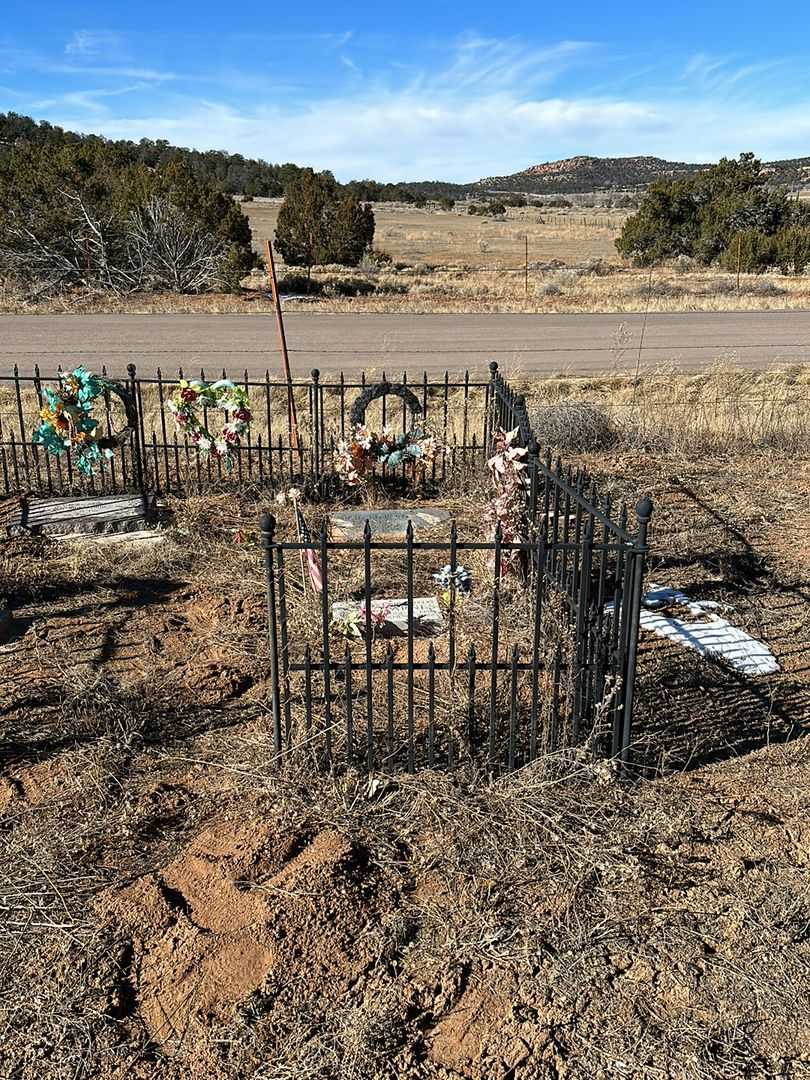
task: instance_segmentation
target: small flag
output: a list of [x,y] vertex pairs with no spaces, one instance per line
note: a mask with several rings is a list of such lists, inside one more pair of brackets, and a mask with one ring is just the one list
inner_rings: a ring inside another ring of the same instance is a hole
[[[314,593],[323,591],[323,579],[319,559],[313,547],[306,547],[304,552],[306,558],[307,568]],[[295,506],[297,526],[301,543],[308,545],[312,543],[309,531],[304,518],[296,502]]]

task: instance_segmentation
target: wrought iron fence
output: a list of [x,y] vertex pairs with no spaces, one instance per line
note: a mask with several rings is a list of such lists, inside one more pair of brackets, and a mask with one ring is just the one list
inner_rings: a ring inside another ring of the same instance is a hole
[[[517,430],[528,452],[530,541],[507,544],[498,529],[492,541],[461,539],[453,521],[447,541],[417,541],[410,523],[403,540],[375,539],[367,523],[362,541],[331,539],[324,526],[316,540],[279,540],[275,518],[265,513],[260,522],[266,569],[274,749],[280,761],[306,748],[329,767],[339,763],[390,769],[477,762],[493,773],[520,767],[545,752],[586,742],[594,753],[627,762],[630,753],[640,609],[651,501],[641,499],[632,528],[625,505],[615,510],[609,497],[603,499],[583,469],[573,470],[540,455],[524,402],[491,365],[487,434],[500,427]],[[375,629],[373,601],[377,583],[373,560],[383,552],[398,556],[405,620],[400,641],[381,641]],[[418,561],[424,557],[449,564],[447,607],[439,636],[423,640],[415,608],[414,582]],[[319,559],[323,588],[307,600],[315,636],[290,634],[290,572],[307,549]],[[459,558],[465,552],[482,554],[486,568],[475,583],[487,630],[471,636],[465,629],[457,582]],[[332,602],[346,591],[346,566],[333,569],[347,551],[362,569],[362,585],[351,593],[358,608],[360,639],[341,642],[333,624]],[[512,555],[523,564],[519,587],[513,572],[504,576],[504,562]]]
[[[286,382],[265,377],[233,376],[233,381],[244,388],[250,397],[252,418],[246,435],[232,453],[233,464],[229,473],[219,458],[203,455],[177,429],[166,404],[179,379],[199,376],[179,369],[176,377],[167,377],[158,369],[154,377],[139,376],[132,363],[122,384],[136,405],[136,427],[114,459],[100,462],[97,474],[88,480],[78,474],[71,452],[54,458],[30,442],[41,403],[44,378],[37,366],[32,375],[0,376],[0,483],[4,494],[21,493],[42,496],[89,492],[114,494],[129,491],[182,494],[195,491],[252,485],[271,489],[305,479],[317,484],[329,473],[337,441],[350,433],[352,400],[368,386],[366,375],[325,382],[316,368],[307,380],[293,380],[292,397],[298,418],[299,445],[292,446],[287,419],[290,390]],[[487,442],[493,380],[471,380],[469,373],[453,378],[446,371],[442,379],[423,377],[409,384],[405,372],[400,381],[412,389],[444,449],[431,469],[434,482],[480,462]],[[378,403],[380,422],[386,424],[408,423],[404,403],[384,393]],[[117,426],[114,398],[106,394],[97,418],[108,435]],[[228,417],[208,409],[201,411],[203,424],[216,432]],[[226,370],[213,376],[201,369],[200,380],[228,378]]]

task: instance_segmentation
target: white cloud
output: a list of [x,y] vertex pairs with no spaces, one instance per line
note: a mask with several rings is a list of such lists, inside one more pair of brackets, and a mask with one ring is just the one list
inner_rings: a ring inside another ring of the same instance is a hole
[[89,58],[101,55],[119,54],[122,50],[123,40],[120,34],[107,30],[85,30],[76,30],[65,46],[64,52],[68,55]]
[[[66,127],[85,127],[90,110],[94,129],[110,137],[159,138],[202,149],[215,147],[275,161],[289,160],[333,170],[341,179],[366,176],[389,180],[439,178],[468,182],[486,175],[509,173],[538,162],[579,153],[615,156],[650,153],[678,160],[705,161],[751,149],[766,159],[805,155],[810,149],[810,105],[797,94],[786,108],[764,105],[764,94],[741,99],[737,90],[783,61],[746,62],[742,57],[697,55],[676,67],[677,75],[654,90],[640,81],[629,86],[605,79],[604,47],[594,42],[564,41],[540,47],[468,35],[444,49],[444,64],[435,64],[435,47],[421,70],[391,64],[371,75],[353,59],[358,41],[352,38],[351,59],[344,50],[352,34],[334,35],[334,91],[312,100],[266,87],[266,74],[254,81],[246,70],[241,78],[185,73],[181,81],[207,87],[209,101],[175,93],[181,77],[138,65],[96,66],[88,62],[57,65],[51,71],[127,79],[125,85],[102,91],[82,90],[50,95],[47,118]],[[600,78],[599,91],[591,90],[577,69],[585,65]],[[139,88],[138,109],[111,101]]]
[[[105,135],[137,139],[146,136],[200,148],[218,147],[275,161],[291,160],[333,170],[342,179],[368,176],[384,180],[441,178],[467,182],[486,175],[508,173],[538,162],[579,153],[616,156],[647,153],[680,160],[709,161],[750,148],[767,159],[796,156],[810,146],[810,109],[799,103],[786,110],[759,110],[746,113],[700,103],[691,105],[613,100],[586,100],[560,97],[527,101],[508,95],[493,95],[450,104],[406,93],[385,98],[350,98],[319,101],[298,112],[272,105],[241,111],[219,102],[203,102],[141,117],[99,118],[95,125]],[[70,128],[70,116],[60,116],[58,122]]]
[[134,78],[157,83],[176,80],[178,76],[174,73],[144,67],[128,66],[112,66],[65,64],[46,64],[41,68],[51,74],[59,74],[116,78]]

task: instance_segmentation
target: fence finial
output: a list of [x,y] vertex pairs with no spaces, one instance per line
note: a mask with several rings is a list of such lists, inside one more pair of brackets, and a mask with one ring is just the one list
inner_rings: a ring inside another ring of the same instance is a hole
[[642,524],[647,524],[651,517],[653,509],[653,503],[649,496],[644,496],[639,501],[636,506],[635,510],[637,517]]
[[494,360],[489,362],[489,370],[492,376],[494,376],[498,369],[498,362]]
[[318,368],[312,368],[311,371],[311,377],[314,382],[318,382],[320,376],[320,372]]

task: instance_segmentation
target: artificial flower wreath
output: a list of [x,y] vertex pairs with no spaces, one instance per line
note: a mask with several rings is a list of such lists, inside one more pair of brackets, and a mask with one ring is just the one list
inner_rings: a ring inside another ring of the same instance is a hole
[[[227,378],[210,383],[194,380],[181,380],[166,404],[178,427],[187,437],[203,459],[212,454],[221,459],[227,472],[231,470],[233,462],[233,451],[239,447],[241,438],[247,432],[251,417],[247,392]],[[220,409],[226,413],[226,421],[217,437],[212,435],[202,421],[197,409]]]
[[335,469],[348,485],[355,486],[365,481],[368,475],[376,466],[392,468],[409,464],[415,471],[417,467],[424,472],[438,457],[441,447],[434,434],[425,427],[417,427],[405,433],[395,434],[386,426],[379,432],[373,431],[363,424],[355,424],[350,438],[338,440],[335,453]]
[[[41,422],[31,437],[34,444],[43,446],[46,452],[58,457],[65,451],[72,450],[77,470],[89,478],[103,458],[112,458],[114,449],[127,439],[135,421],[131,403],[124,389],[111,381],[93,374],[80,365],[70,373],[59,373],[58,389],[42,388]],[[99,421],[91,415],[93,402],[107,391],[112,391],[122,398],[127,414],[128,426],[115,436],[97,437]]]

